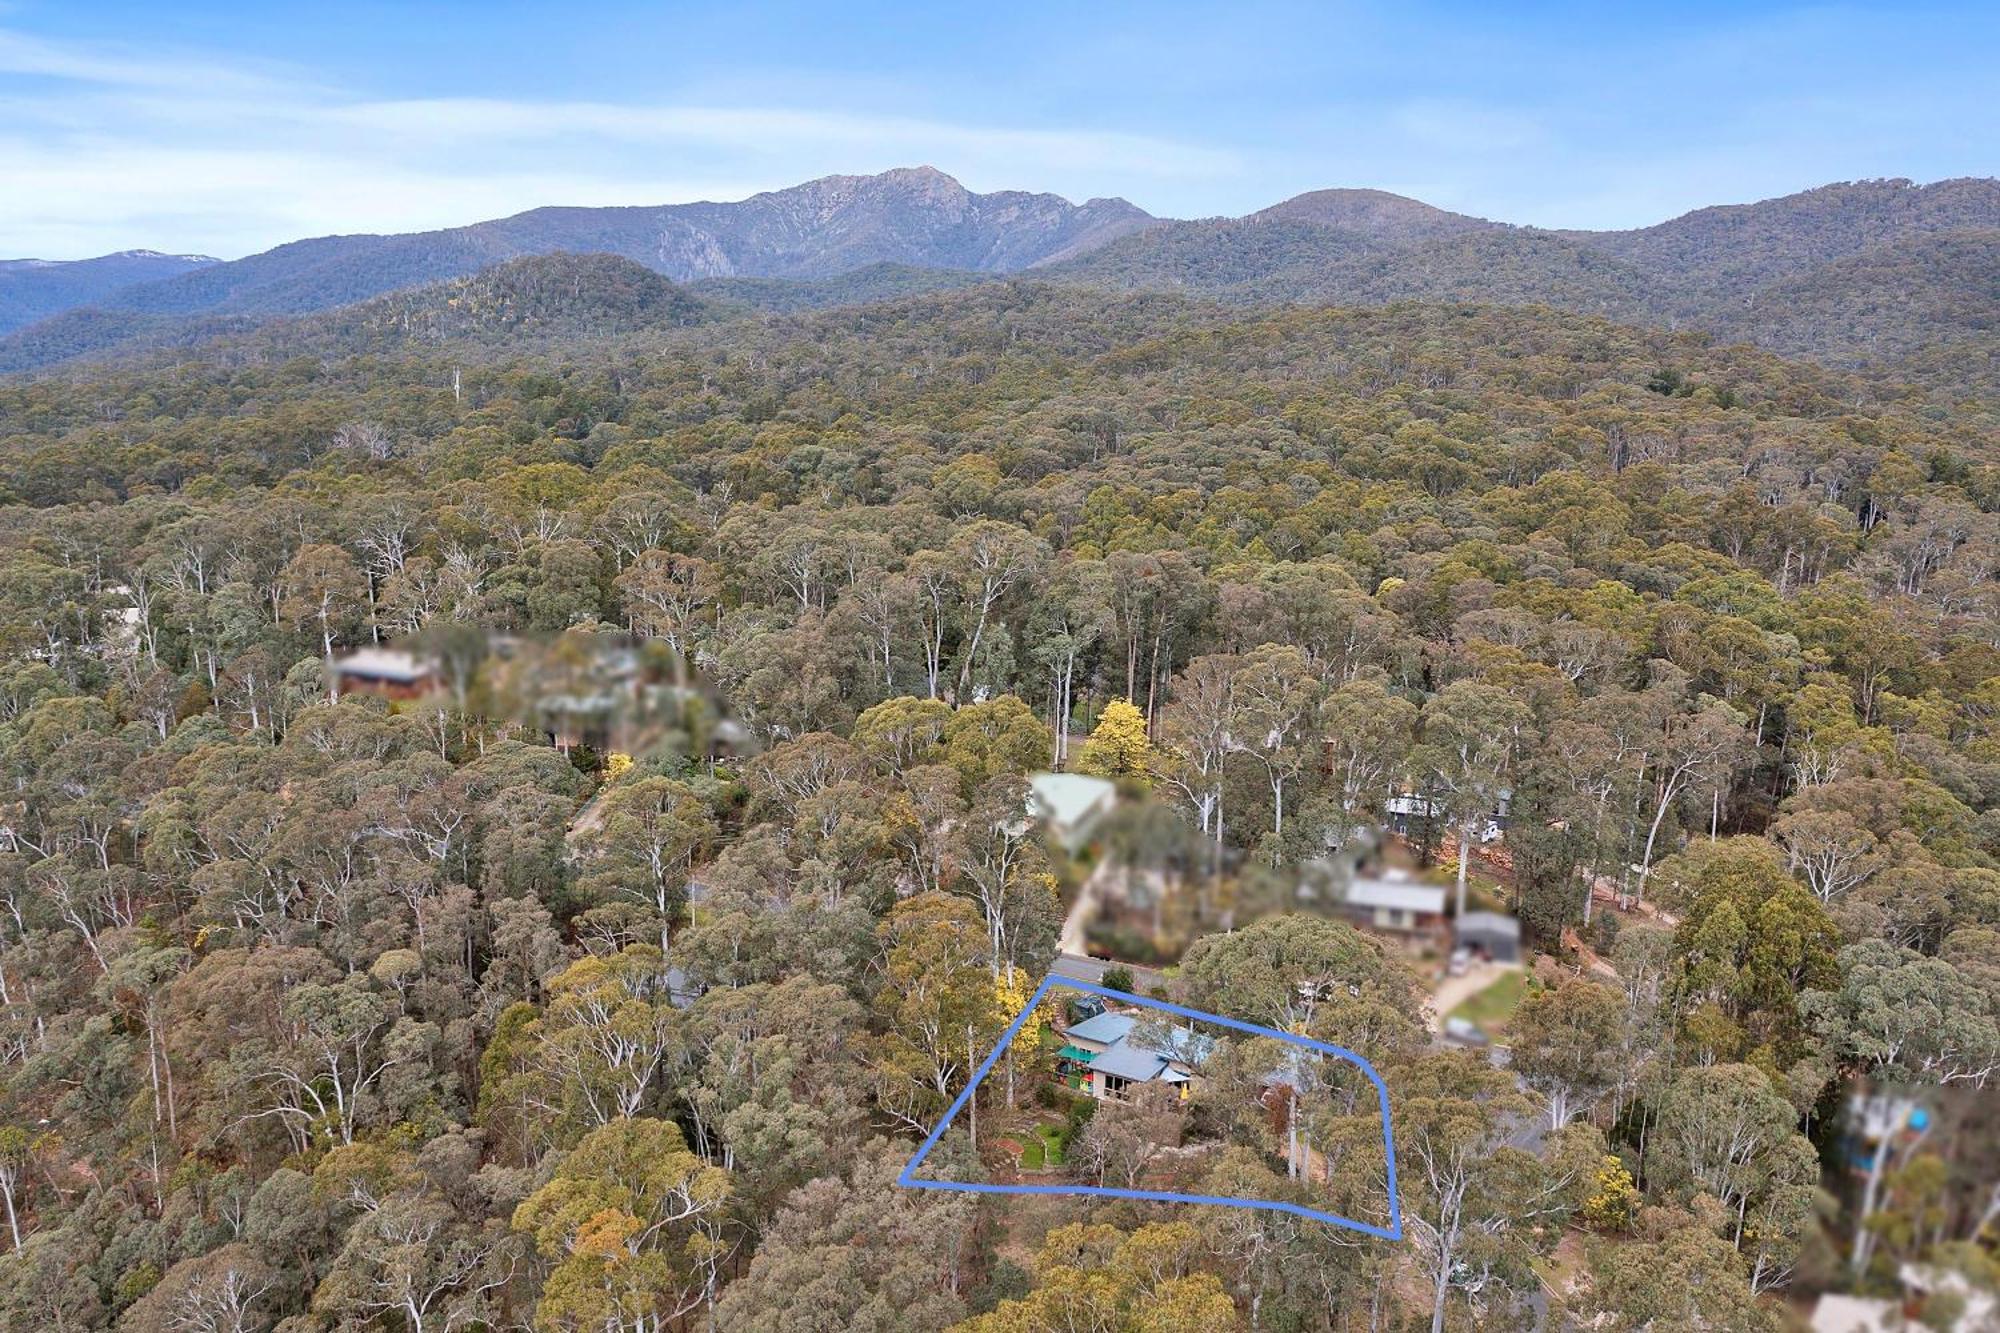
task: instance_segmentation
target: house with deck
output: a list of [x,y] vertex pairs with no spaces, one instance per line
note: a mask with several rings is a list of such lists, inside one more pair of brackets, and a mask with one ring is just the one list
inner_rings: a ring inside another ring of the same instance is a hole
[[1057,1057],[1059,1068],[1072,1085],[1086,1089],[1094,1099],[1125,1098],[1135,1086],[1156,1083],[1175,1088],[1182,1098],[1188,1096],[1200,1066],[1214,1048],[1213,1039],[1195,1032],[1191,1026],[1164,1028],[1157,1024],[1142,1025],[1139,1015],[1107,1010],[1069,1028]]

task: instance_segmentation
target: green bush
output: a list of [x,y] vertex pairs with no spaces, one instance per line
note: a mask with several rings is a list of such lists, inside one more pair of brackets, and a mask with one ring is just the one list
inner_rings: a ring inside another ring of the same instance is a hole
[[1020,1299],[1027,1296],[1032,1286],[1032,1275],[1011,1260],[1001,1257],[996,1259],[986,1280],[968,1299],[967,1306],[969,1313],[978,1314],[990,1312],[1003,1301]]
[[1067,1113],[1065,1124],[1062,1134],[1065,1145],[1074,1140],[1095,1113],[1098,1104],[1095,1099],[1085,1096],[1074,1098]]

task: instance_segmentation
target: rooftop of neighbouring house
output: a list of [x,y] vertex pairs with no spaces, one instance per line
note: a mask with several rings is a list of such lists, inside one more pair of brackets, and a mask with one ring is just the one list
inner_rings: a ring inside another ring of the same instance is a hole
[[371,647],[357,650],[336,661],[336,670],[341,674],[382,680],[406,682],[422,679],[435,671],[435,664],[402,650]]
[[1442,914],[1447,894],[1442,887],[1427,885],[1402,877],[1394,870],[1379,878],[1356,878],[1348,885],[1345,901],[1352,906],[1406,911],[1418,913]]
[[1033,812],[1061,827],[1072,827],[1108,806],[1115,799],[1116,785],[1105,779],[1074,773],[1037,773],[1030,778],[1030,805]]

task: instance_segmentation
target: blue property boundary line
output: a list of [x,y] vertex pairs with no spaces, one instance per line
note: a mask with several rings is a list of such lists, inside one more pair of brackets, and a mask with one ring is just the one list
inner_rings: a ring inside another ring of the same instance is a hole
[[[1404,1239],[1388,1091],[1382,1078],[1366,1059],[1345,1048],[1230,1018],[1051,974],[1043,980],[940,1120],[899,1174],[896,1184],[908,1188],[1008,1195],[1066,1195],[1200,1204],[1279,1211],[1348,1228],[1394,1242]],[[1297,1045],[1350,1062],[1364,1073],[1377,1089],[1386,1153],[1390,1224],[1386,1228],[1286,1201],[1077,1185],[1011,1185],[918,1179],[916,1172],[1048,992],[1057,986]]]

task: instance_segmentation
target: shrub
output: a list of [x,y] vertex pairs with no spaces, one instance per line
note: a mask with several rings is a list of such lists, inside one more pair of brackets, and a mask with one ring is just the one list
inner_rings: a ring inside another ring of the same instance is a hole
[[1094,1098],[1085,1096],[1075,1098],[1068,1109],[1064,1128],[1062,1132],[1065,1145],[1072,1141],[1089,1122],[1096,1112],[1098,1104]]
[[1601,1161],[1592,1195],[1583,1205],[1583,1216],[1590,1225],[1607,1231],[1623,1231],[1629,1228],[1636,1216],[1639,1204],[1639,1194],[1633,1177],[1617,1156],[1606,1156]]
[[968,1312],[975,1314],[983,1314],[991,1311],[1003,1301],[1025,1299],[1032,1287],[1032,1278],[1029,1272],[1007,1258],[1001,1257],[996,1259],[985,1282],[973,1291],[967,1302]]

